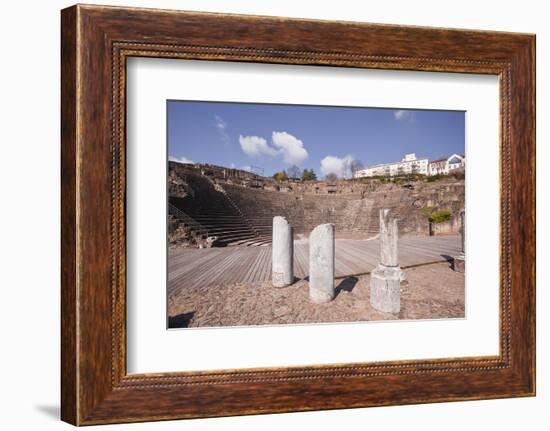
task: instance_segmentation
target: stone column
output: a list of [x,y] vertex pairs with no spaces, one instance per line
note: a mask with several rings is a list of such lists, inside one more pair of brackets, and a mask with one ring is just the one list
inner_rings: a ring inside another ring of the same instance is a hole
[[285,287],[290,285],[294,282],[293,263],[293,229],[285,218],[280,216],[273,217],[272,248],[272,283],[274,287]]
[[309,292],[310,300],[315,303],[325,303],[331,301],[335,295],[334,283],[335,267],[335,224],[323,224],[316,227],[311,233],[309,239]]
[[461,253],[458,255],[453,257],[453,264],[452,266],[454,271],[464,273],[465,271],[465,212],[461,210],[460,217],[460,223],[461,245]]
[[403,272],[399,266],[398,253],[398,230],[397,219],[391,218],[389,209],[382,209],[380,212],[380,233],[379,237],[380,245],[380,262],[377,268],[371,272],[370,285],[370,301],[372,306],[379,311],[391,313],[398,313],[400,310],[400,283],[403,277]]
[[389,267],[399,267],[398,256],[398,230],[397,219],[393,218],[390,218],[390,209],[382,209],[379,214],[380,220],[380,264]]
[[460,214],[461,228],[460,226],[461,242],[462,250],[461,250],[464,255],[465,251],[465,212],[463,211],[462,210]]

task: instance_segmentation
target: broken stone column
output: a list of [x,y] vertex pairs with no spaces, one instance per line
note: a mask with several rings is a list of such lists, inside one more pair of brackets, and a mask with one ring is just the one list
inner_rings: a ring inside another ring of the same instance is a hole
[[371,272],[370,285],[370,301],[372,306],[379,311],[391,313],[398,313],[400,310],[400,284],[404,275],[399,265],[398,254],[398,230],[397,219],[391,218],[389,209],[382,209],[380,212],[380,233],[379,237],[380,245],[380,262],[377,268]]
[[460,223],[461,245],[461,253],[458,255],[453,257],[453,271],[464,273],[465,271],[465,212],[461,210],[460,217]]
[[382,209],[380,212],[380,264],[381,264],[387,267],[399,267],[398,256],[398,232],[397,219],[393,218],[390,218],[390,209]]
[[310,300],[315,303],[325,303],[331,301],[335,295],[334,283],[335,267],[335,224],[323,224],[317,226],[311,233],[309,239],[309,292]]
[[272,247],[272,283],[274,287],[286,287],[293,283],[294,279],[293,268],[293,229],[285,218],[277,215],[273,220]]

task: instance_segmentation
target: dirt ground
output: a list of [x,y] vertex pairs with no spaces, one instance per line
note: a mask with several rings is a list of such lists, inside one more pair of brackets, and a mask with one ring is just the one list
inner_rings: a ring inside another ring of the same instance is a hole
[[446,262],[405,269],[406,281],[401,283],[401,311],[397,314],[379,312],[371,307],[369,285],[370,279],[369,274],[335,280],[336,298],[329,303],[319,305],[309,302],[307,280],[299,280],[289,287],[283,288],[273,288],[269,282],[253,285],[238,284],[181,290],[178,297],[168,297],[169,328],[293,324],[406,319],[427,319],[462,318],[465,314],[464,303],[465,299],[464,274],[453,271]]

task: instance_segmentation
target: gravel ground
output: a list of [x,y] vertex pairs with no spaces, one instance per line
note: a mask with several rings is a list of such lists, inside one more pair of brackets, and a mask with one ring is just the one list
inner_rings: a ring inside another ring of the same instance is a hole
[[177,297],[168,297],[169,328],[263,325],[311,323],[362,321],[400,319],[427,319],[460,318],[465,316],[464,299],[464,274],[455,272],[445,262],[405,269],[406,281],[401,283],[401,311],[397,314],[378,312],[370,306],[369,274],[335,280],[336,296],[330,303],[318,305],[309,301],[307,280],[299,280],[289,287],[283,288],[273,288],[269,282],[253,285],[238,284],[192,289],[183,289]]

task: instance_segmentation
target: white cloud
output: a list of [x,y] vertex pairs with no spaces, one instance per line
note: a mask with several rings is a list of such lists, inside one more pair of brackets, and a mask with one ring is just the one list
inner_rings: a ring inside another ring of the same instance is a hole
[[173,156],[169,156],[169,160],[172,161],[187,164],[192,164],[195,163],[191,160],[183,156],[178,158],[178,157]]
[[274,158],[281,158],[284,164],[288,166],[301,163],[309,157],[308,153],[302,141],[294,136],[286,132],[282,132],[272,131],[272,145],[268,144],[267,140],[258,136],[239,136],[239,141],[241,148],[246,155],[253,158],[258,158],[264,156]]
[[253,168],[250,166],[248,165],[246,165],[244,166],[240,169],[246,171],[254,173],[253,172]]
[[412,111],[408,110],[394,110],[393,112],[395,120],[413,120],[414,113]]
[[234,169],[236,167],[235,163],[231,162],[229,167],[232,169]]
[[227,145],[229,144],[230,140],[229,136],[226,130],[228,126],[228,125],[223,119],[223,118],[218,115],[215,115],[215,126],[218,131],[218,132],[223,143]]
[[227,124],[220,116],[216,115],[215,115],[215,126],[220,130],[224,130],[227,128]]
[[245,136],[239,135],[239,141],[241,148],[246,155],[253,158],[257,158],[263,156],[275,157],[278,153],[275,149],[269,146],[264,138],[256,136]]
[[302,141],[294,136],[286,132],[279,132],[273,131],[272,136],[272,140],[273,144],[278,150],[283,159],[283,162],[288,165],[299,164],[308,158],[308,153],[305,148]]
[[340,178],[347,178],[351,177],[351,164],[354,159],[352,155],[348,155],[342,158],[334,156],[327,156],[321,160],[321,166],[320,170],[323,175],[336,174]]

